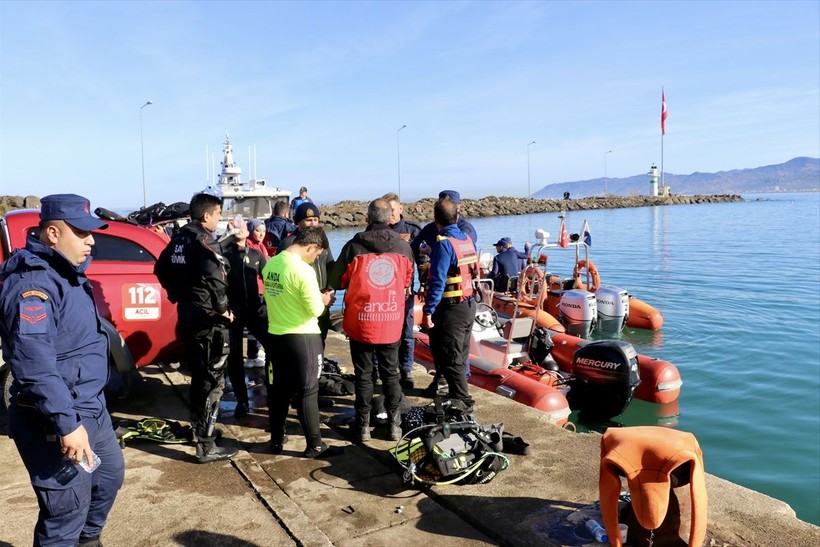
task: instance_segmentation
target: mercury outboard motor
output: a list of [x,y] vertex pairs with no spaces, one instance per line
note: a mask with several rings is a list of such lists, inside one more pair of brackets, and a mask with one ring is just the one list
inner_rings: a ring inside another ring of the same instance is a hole
[[608,333],[620,333],[625,325],[629,311],[629,298],[626,290],[613,287],[602,286],[595,292],[597,308],[597,328],[601,331]]
[[621,414],[632,399],[634,391],[640,382],[636,349],[627,342],[620,340],[607,340],[587,343],[578,349],[573,356],[572,368],[575,379],[568,397],[571,409],[580,411],[583,416],[598,419],[607,419]]
[[577,289],[564,291],[559,302],[559,320],[569,334],[584,338],[588,338],[590,332],[594,329],[597,318],[597,307],[595,294],[585,290]]

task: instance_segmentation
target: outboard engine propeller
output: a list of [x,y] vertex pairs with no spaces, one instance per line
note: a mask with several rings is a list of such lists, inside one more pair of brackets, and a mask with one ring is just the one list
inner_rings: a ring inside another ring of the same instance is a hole
[[559,320],[569,334],[584,338],[588,338],[590,332],[594,329],[597,319],[597,306],[595,294],[585,290],[577,289],[564,291],[559,302]]
[[595,293],[597,308],[597,328],[601,331],[608,333],[620,333],[625,326],[629,311],[629,300],[627,291],[619,288],[602,286]]
[[552,358],[550,353],[554,344],[544,327],[536,327],[531,338],[528,353],[532,362],[542,368],[556,372],[560,370],[556,361]]
[[568,396],[571,409],[580,411],[583,416],[598,419],[608,419],[622,413],[632,399],[634,391],[640,383],[636,349],[627,342],[619,340],[607,340],[587,343],[578,349],[573,356],[572,368],[575,379]]

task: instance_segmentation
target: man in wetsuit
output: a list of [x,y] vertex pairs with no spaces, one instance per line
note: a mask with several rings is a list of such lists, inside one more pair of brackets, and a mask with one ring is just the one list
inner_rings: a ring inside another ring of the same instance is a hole
[[238,451],[234,448],[221,447],[216,444],[215,426],[224,389],[227,355],[225,346],[229,339],[228,326],[233,319],[228,300],[228,263],[222,255],[223,248],[215,238],[218,223],[222,218],[222,199],[207,193],[194,194],[190,204],[191,221],[176,233],[155,264],[154,272],[168,295],[169,301],[177,303],[178,329],[186,343],[187,362],[191,370],[190,407],[191,423],[196,443],[196,457],[200,464],[233,457]]

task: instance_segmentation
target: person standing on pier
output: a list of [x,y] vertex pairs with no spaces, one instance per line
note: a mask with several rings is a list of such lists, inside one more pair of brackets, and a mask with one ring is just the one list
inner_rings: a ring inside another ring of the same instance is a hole
[[384,393],[391,440],[399,440],[402,434],[399,407],[401,396],[399,381],[399,350],[405,314],[405,295],[410,292],[413,274],[413,255],[409,245],[396,231],[390,229],[391,205],[387,200],[381,198],[370,202],[367,213],[368,225],[365,231],[357,233],[343,248],[330,273],[330,285],[337,289],[346,289],[343,327],[350,340],[350,348],[355,374],[355,433],[362,442],[371,440],[369,425],[373,392],[373,368],[377,365]]
[[478,259],[474,243],[469,235],[464,234],[457,226],[458,212],[456,204],[446,197],[437,201],[434,207],[434,219],[439,231],[430,253],[430,262],[423,311],[422,327],[429,329],[430,344],[437,375],[446,379],[448,387],[448,397],[461,400],[468,412],[472,411],[474,402],[468,391],[467,374],[467,362],[472,325],[475,318],[476,304],[474,298],[473,280],[477,275]]
[[[400,383],[403,389],[410,390],[415,387],[412,375],[415,342],[413,329],[414,325],[414,319],[413,315],[415,302],[415,296],[413,290],[414,280],[411,279],[410,288],[406,296],[405,307],[405,315],[401,341],[399,349],[400,377]],[[409,243],[422,231],[419,225],[405,219],[403,215],[403,207],[397,194],[393,193],[388,193],[381,197],[388,201],[391,207],[391,214],[389,222],[390,228],[399,234],[401,238]]]

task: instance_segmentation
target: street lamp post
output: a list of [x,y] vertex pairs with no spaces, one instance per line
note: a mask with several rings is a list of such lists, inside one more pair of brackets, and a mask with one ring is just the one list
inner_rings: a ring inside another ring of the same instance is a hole
[[397,129],[397,158],[398,180],[398,195],[401,200],[401,177],[400,154],[400,146],[399,133],[402,129],[406,128],[406,124]]
[[145,179],[144,158],[143,130],[142,111],[144,107],[154,104],[149,100],[143,105],[139,108],[140,114],[140,138],[141,152],[142,174],[143,198],[145,208],[147,205],[147,199]]
[[607,155],[613,151],[611,150],[610,150],[604,153],[604,167],[605,175],[604,179],[605,185],[605,198],[608,194],[608,187],[607,166]]
[[527,170],[528,186],[528,190],[527,195],[528,199],[531,199],[530,175],[530,146],[536,142],[533,141],[527,144]]

